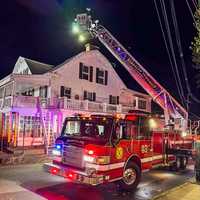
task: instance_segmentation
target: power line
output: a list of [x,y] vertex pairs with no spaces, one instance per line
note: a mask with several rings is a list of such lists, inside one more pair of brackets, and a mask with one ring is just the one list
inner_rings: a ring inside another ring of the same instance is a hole
[[195,101],[198,103],[200,103],[200,100],[193,95],[192,93],[188,79],[187,73],[186,66],[184,58],[183,50],[182,47],[181,42],[179,29],[177,21],[176,12],[174,2],[174,0],[170,0],[170,4],[171,8],[172,19],[175,31],[175,35],[178,48],[180,58],[183,71],[184,78],[186,83],[186,87],[188,95],[186,96],[188,97],[187,102],[187,111],[189,108],[189,99],[190,97]]
[[164,0],[160,0],[161,7],[164,19],[167,32],[168,36],[169,43],[173,59],[174,63],[175,70],[179,85],[181,93],[182,98],[182,102],[184,106],[185,104],[185,100],[183,87],[182,86],[181,79],[180,77],[178,68],[176,58],[174,49],[173,42],[170,29],[169,22],[167,14],[165,5]]
[[195,21],[195,20],[192,10],[188,1],[189,0],[186,0],[186,3],[190,13],[193,20],[194,23]]
[[197,2],[194,0],[192,0],[193,4],[196,10],[198,7]]
[[164,41],[165,45],[169,60],[170,64],[173,74],[174,78],[175,78],[175,82],[177,87],[178,93],[183,104],[183,99],[180,89],[179,83],[176,77],[176,73],[174,69],[172,60],[169,49],[167,42],[167,40],[165,34],[164,29],[161,18],[158,8],[158,6],[156,0],[154,0],[154,4],[156,9],[157,14],[159,23],[161,28],[162,34]]

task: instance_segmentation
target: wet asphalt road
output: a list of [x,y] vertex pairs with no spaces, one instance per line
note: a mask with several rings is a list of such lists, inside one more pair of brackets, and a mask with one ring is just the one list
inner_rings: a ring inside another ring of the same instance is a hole
[[59,177],[48,174],[42,170],[42,165],[38,164],[33,165],[28,165],[8,167],[0,167],[0,200],[14,199],[27,200],[43,199],[56,200],[143,200],[150,199],[156,195],[162,192],[179,185],[185,182],[193,176],[193,165],[189,166],[185,171],[179,172],[170,172],[172,171],[162,169],[152,170],[143,174],[142,180],[136,191],[132,193],[126,193],[118,192],[114,184],[110,184],[102,186],[95,187],[91,187],[74,184],[71,183],[61,177]]

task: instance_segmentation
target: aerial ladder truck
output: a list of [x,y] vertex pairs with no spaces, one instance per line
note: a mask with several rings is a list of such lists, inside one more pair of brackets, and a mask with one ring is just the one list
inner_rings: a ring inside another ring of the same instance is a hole
[[98,21],[93,21],[89,13],[77,14],[75,22],[83,31],[87,31],[93,38],[97,38],[113,55],[124,67],[130,74],[143,88],[164,111],[165,121],[165,127],[161,130],[154,130],[157,119],[144,113],[135,112],[129,113],[122,118],[118,115],[114,116],[98,115],[69,117],[65,119],[61,136],[57,138],[53,153],[55,156],[52,163],[46,163],[44,166],[45,170],[53,174],[62,176],[70,179],[75,182],[93,185],[97,185],[110,182],[114,182],[121,188],[127,190],[134,190],[139,183],[142,172],[160,166],[168,166],[175,170],[185,169],[189,158],[193,152],[192,150],[193,140],[189,139],[184,139],[181,134],[187,130],[188,113],[147,71],[125,48],[104,26],[100,25]]

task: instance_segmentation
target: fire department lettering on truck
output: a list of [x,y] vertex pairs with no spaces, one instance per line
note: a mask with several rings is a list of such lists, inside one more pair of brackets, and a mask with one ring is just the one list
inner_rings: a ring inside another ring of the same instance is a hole
[[151,148],[150,145],[142,145],[141,148],[141,153],[148,153],[149,152]]
[[116,159],[122,159],[123,155],[123,148],[121,147],[117,147],[116,150],[116,154],[115,155]]

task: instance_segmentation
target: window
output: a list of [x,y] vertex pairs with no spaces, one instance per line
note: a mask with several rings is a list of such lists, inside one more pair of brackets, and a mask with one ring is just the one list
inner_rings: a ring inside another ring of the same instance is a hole
[[30,90],[23,92],[22,93],[23,96],[34,96],[34,89],[30,89]]
[[47,98],[47,92],[48,86],[43,86],[39,88],[39,96],[43,98]]
[[72,135],[76,135],[80,134],[80,121],[68,121],[66,125],[66,128],[64,134]]
[[118,105],[119,103],[119,96],[114,96],[110,95],[109,98],[109,104],[111,104]]
[[103,84],[103,85],[107,85],[108,77],[108,71],[104,70],[100,70],[98,67],[96,70],[96,83]]
[[84,91],[84,100],[95,101],[96,101],[96,93],[92,92]]
[[29,74],[29,69],[27,68],[24,70],[23,70],[22,74],[27,75]]
[[70,99],[71,97],[71,88],[66,87],[62,86],[61,87],[60,96],[62,97],[66,97]]
[[131,139],[131,138],[135,139],[137,135],[138,130],[137,121],[128,121],[126,125],[126,128],[125,139]]
[[8,97],[6,96],[11,96],[12,94],[13,85],[11,84],[9,85],[7,85],[5,89],[5,96]]
[[146,109],[146,101],[144,100],[139,100],[138,103],[138,108],[141,109]]
[[79,68],[79,78],[82,79],[87,80],[91,82],[93,81],[93,68],[91,65],[90,67],[85,65],[82,63],[80,63]]
[[136,107],[136,99],[134,99],[133,102],[133,107]]
[[4,94],[4,88],[0,88],[0,98],[3,98]]
[[142,140],[150,140],[151,138],[152,131],[151,130],[149,124],[149,119],[145,117],[141,117],[143,116],[139,117],[138,121],[139,127],[138,132],[137,139]]
[[23,137],[24,134],[24,137],[43,137],[42,127],[41,126],[40,117],[32,116],[20,116],[20,122],[19,133],[19,137]]

